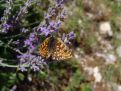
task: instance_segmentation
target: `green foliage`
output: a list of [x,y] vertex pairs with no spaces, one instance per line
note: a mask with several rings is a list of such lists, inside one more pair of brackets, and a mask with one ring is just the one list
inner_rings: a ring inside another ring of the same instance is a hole
[[112,11],[114,15],[119,14],[121,14],[120,9],[121,11],[121,5],[117,3],[113,2],[115,3],[111,4]]
[[76,91],[76,88],[79,87],[81,80],[85,79],[84,78],[81,73],[80,70],[77,70],[71,78],[68,86],[65,91]]
[[81,91],[92,91],[89,85],[87,84],[83,84],[82,87]]
[[1,76],[0,83],[0,91],[8,91],[10,87],[14,85],[15,83],[16,85],[16,74],[11,72],[9,73],[4,73],[0,72],[0,78]]
[[47,77],[47,73],[43,71],[40,71],[37,76],[39,79],[45,79]]
[[[25,77],[24,76],[22,73],[19,73],[17,74],[20,81],[23,81]],[[17,79],[16,78],[16,80],[17,80]],[[19,82],[19,81],[18,80],[18,82]]]
[[102,69],[102,74],[104,79],[109,82],[112,82],[119,83],[120,85],[121,81],[121,65],[120,67],[121,63],[121,61],[119,58],[118,61],[114,64],[110,64],[106,67],[105,67],[103,71]]

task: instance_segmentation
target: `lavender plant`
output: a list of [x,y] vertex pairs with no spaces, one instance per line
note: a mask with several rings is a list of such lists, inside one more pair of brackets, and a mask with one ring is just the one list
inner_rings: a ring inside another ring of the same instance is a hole
[[[34,2],[35,4],[37,0],[28,0],[26,1],[24,6],[20,8],[20,11],[13,17],[12,17],[12,21],[11,18],[11,17],[8,17],[10,13],[12,4],[13,3],[12,0],[10,0],[8,1],[9,9],[6,9],[4,13],[1,21],[1,35],[3,36],[4,33],[5,37],[2,37],[0,41],[2,46],[5,45],[6,50],[8,48],[12,50],[16,53],[16,60],[19,60],[19,70],[23,71],[27,71],[27,68],[29,68],[35,71],[38,71],[44,67],[45,64],[46,66],[46,61],[40,56],[42,55],[38,55],[38,49],[43,40],[43,38],[45,39],[46,37],[55,35],[53,36],[59,37],[66,43],[70,43],[70,39],[71,41],[75,36],[74,32],[71,32],[67,34],[61,34],[61,27],[62,23],[66,17],[66,12],[64,8],[64,0],[62,0],[54,1],[54,6],[49,7],[48,11],[47,12],[44,16],[44,20],[37,26],[32,28],[30,32],[30,29],[28,28],[26,28],[22,26],[21,25],[22,22],[21,21],[28,12],[27,10]],[[1,61],[0,65],[3,66],[13,67],[17,67],[18,66],[12,65],[13,66],[3,63],[3,61]],[[15,30],[18,30],[18,32],[14,34],[10,34],[13,33],[14,33]],[[6,40],[7,42],[8,43],[4,43],[3,40]],[[9,20],[10,20],[13,22],[8,23]],[[7,10],[9,11],[6,12],[6,10]],[[0,58],[2,59],[2,57]],[[6,58],[5,60],[7,60]],[[15,26],[16,25],[18,26]],[[11,36],[8,36],[9,35]],[[11,40],[8,40],[9,39]]]

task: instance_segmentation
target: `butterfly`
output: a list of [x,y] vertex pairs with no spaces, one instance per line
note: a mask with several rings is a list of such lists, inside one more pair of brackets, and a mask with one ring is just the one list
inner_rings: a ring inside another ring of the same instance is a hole
[[42,55],[40,56],[46,59],[51,58],[53,60],[63,60],[68,59],[72,57],[72,52],[69,48],[61,39],[62,38],[56,38],[52,36],[53,37],[50,37],[46,38],[40,46],[39,50],[39,54]]

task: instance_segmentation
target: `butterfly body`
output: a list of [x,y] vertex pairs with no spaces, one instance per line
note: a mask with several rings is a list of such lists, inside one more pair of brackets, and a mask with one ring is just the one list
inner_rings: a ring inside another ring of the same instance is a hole
[[51,37],[47,37],[49,38],[46,38],[42,44],[40,46],[39,52],[42,57],[46,59],[51,58],[53,60],[64,60],[72,57],[72,55],[71,51],[63,41],[59,38]]

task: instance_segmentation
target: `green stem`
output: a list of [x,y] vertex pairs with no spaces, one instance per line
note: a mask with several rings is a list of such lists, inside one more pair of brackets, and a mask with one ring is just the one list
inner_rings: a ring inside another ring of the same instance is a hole
[[8,67],[15,68],[19,67],[19,65],[11,65],[4,63],[0,63],[0,66],[4,67]]

